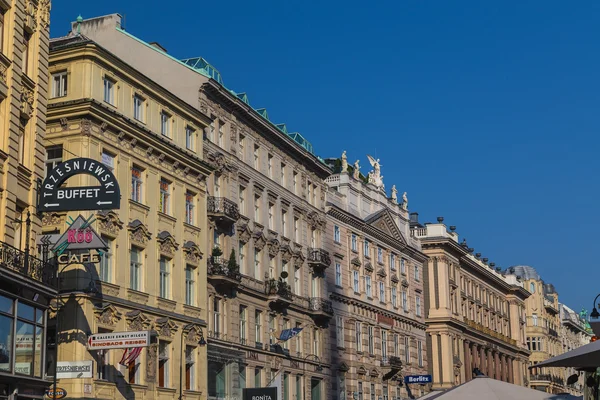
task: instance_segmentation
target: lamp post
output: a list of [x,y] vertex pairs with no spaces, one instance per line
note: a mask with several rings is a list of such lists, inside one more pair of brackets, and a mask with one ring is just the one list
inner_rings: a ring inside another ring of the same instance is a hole
[[[323,370],[320,359],[317,355],[313,354],[310,354],[303,358],[303,379],[307,378],[306,377],[305,371],[306,373],[306,362],[309,357],[314,357],[318,363],[318,364],[315,371],[320,372]],[[303,400],[306,400],[305,389],[306,389],[305,380],[303,383]]]
[[595,299],[594,299],[592,312],[590,313],[590,317],[596,319],[600,317],[600,313],[598,311],[596,307],[597,301],[600,296],[600,294],[598,294]]
[[[191,323],[183,327],[181,333],[180,356],[180,366],[179,389],[179,400],[183,400],[183,373],[185,353],[184,352],[184,333],[189,330],[195,326],[195,324]],[[200,338],[198,344],[202,347],[206,345],[206,341],[203,335],[202,329],[200,331]]]

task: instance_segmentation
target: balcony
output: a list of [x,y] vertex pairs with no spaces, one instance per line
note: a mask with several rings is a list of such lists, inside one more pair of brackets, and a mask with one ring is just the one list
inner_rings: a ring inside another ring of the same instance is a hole
[[558,310],[554,303],[554,300],[551,298],[544,297],[544,306],[546,309],[546,310],[551,312],[555,314],[558,314]]
[[309,309],[311,312],[311,317],[317,321],[323,323],[325,323],[330,320],[334,312],[333,311],[332,303],[330,300],[318,297],[313,297],[308,299],[309,301]]
[[238,220],[240,216],[238,205],[232,201],[224,197],[219,197],[209,196],[207,200],[207,216],[217,223],[218,228],[228,232]]
[[315,269],[319,270],[322,272],[331,265],[331,259],[329,253],[325,250],[318,248],[308,248],[308,255],[307,260],[309,265],[311,265]]
[[557,338],[559,337],[559,335],[557,331],[555,329],[549,328],[548,333],[549,331],[549,335],[550,335]]
[[241,273],[239,272],[239,268],[235,268],[231,269],[223,262],[222,257],[209,257],[208,263],[207,278],[212,283],[216,290],[222,293],[227,293],[233,291],[238,288],[241,283],[242,277]]
[[20,250],[3,242],[0,242],[0,269],[7,269],[13,271],[22,276],[32,279],[41,283],[48,287],[56,287],[56,281],[54,278],[55,267],[50,263],[45,263],[41,260],[32,256],[27,253]]
[[272,308],[280,311],[287,308],[293,301],[293,296],[290,285],[288,284],[280,278],[280,280],[271,279],[265,282],[265,293],[268,297],[271,307]]
[[383,368],[390,368],[394,370],[400,370],[402,367],[402,362],[400,358],[395,356],[392,356],[388,357],[383,357],[381,361],[380,366]]

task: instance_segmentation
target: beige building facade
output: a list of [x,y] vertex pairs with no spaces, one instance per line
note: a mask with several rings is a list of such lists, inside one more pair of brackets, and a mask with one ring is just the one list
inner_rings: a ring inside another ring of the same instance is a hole
[[404,385],[403,376],[426,374],[430,361],[426,346],[424,282],[424,264],[426,257],[421,251],[419,241],[411,237],[406,198],[399,201],[396,188],[392,187],[390,197],[386,194],[380,173],[379,161],[372,159],[373,169],[368,176],[361,175],[357,163],[349,167],[345,151],[341,159],[327,159],[335,173],[326,179],[329,189],[327,196],[327,233],[325,239],[326,250],[332,255],[332,266],[327,272],[327,282],[335,316],[330,326],[331,341],[327,350],[331,353],[333,385],[331,399],[370,399],[406,398],[411,394],[417,397],[427,392],[428,387],[420,385]]
[[505,277],[495,265],[468,247],[466,241],[460,242],[454,226],[448,228],[440,217],[437,223],[419,224],[417,213],[411,214],[412,236],[420,240],[424,253],[429,257],[425,273],[426,318],[430,359],[430,372],[433,376],[433,388],[449,388],[471,380],[477,370],[489,377],[520,385],[526,385],[528,374],[527,369],[529,352],[525,340],[525,301],[529,296],[522,283],[514,277]]
[[47,315],[49,306],[56,293],[54,267],[39,258],[36,250],[35,241],[41,230],[41,221],[36,215],[36,183],[43,175],[43,141],[47,98],[48,66],[48,37],[50,2],[46,0],[34,1],[0,1],[0,400],[13,399],[17,392],[20,399],[42,398],[47,387],[46,370],[45,366],[52,361],[52,354],[47,350],[53,338],[48,329]]
[[[71,35],[51,40],[48,122],[45,141],[46,153],[46,169],[50,170],[61,162],[78,157],[92,158],[115,174],[121,190],[120,209],[97,212],[81,212],[86,218],[94,214],[94,227],[110,247],[98,264],[68,266],[61,275],[63,292],[59,314],[59,361],[94,361],[94,378],[60,379],[59,387],[66,389],[70,397],[106,399],[142,398],[171,399],[184,395],[186,399],[206,399],[206,345],[207,324],[206,258],[203,244],[206,240],[206,181],[213,169],[202,159],[203,151],[202,132],[211,122],[209,118],[98,44],[74,30]],[[88,334],[148,330],[153,332],[152,343],[133,361],[120,364],[124,349],[90,351],[85,347]],[[79,213],[44,213],[41,229],[46,233],[64,232],[70,219]],[[80,175],[70,179],[67,184],[90,185],[92,178]]]
[[564,368],[535,368],[536,364],[547,359],[563,353],[562,339],[560,338],[561,328],[561,322],[559,310],[558,294],[552,284],[545,283],[535,269],[530,266],[519,265],[508,268],[506,273],[518,277],[523,281],[525,289],[532,293],[526,301],[526,342],[531,354],[529,361],[530,370],[529,387],[551,393],[562,393],[565,389]]
[[[325,228],[325,185],[323,181],[332,171],[313,154],[311,145],[299,133],[289,133],[285,124],[272,124],[266,110],[251,107],[247,94],[233,92],[225,87],[219,72],[202,58],[178,60],[168,55],[160,45],[145,43],[121,28],[121,16],[114,14],[84,21],[74,27],[213,120],[203,134],[203,157],[215,167],[215,174],[208,180],[207,195],[208,223],[202,228],[207,236],[202,248],[208,262],[208,300],[205,307],[208,313],[207,390],[203,395],[209,398],[240,398],[242,388],[267,386],[270,381],[280,379],[283,399],[299,398],[319,400],[326,396],[329,386],[328,334],[325,327],[332,314],[323,275],[331,260],[321,244]],[[301,334],[286,342],[278,342],[279,331],[295,327],[302,328]]]
[[[594,334],[587,320],[587,313],[584,311],[578,313],[562,303],[559,303],[559,311],[561,323],[560,330],[560,336],[562,344],[562,348],[559,353],[560,354],[568,352],[582,346],[590,343]],[[564,368],[564,374],[563,378],[565,383],[565,391],[575,396],[584,396],[585,374],[581,374],[573,367]],[[567,385],[567,379],[574,374],[579,375],[578,381],[571,385]]]

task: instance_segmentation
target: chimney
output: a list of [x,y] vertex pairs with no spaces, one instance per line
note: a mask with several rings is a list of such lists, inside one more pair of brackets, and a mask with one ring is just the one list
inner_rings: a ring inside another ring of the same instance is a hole
[[420,215],[416,212],[413,212],[409,214],[410,223],[413,224],[418,224],[418,215]]

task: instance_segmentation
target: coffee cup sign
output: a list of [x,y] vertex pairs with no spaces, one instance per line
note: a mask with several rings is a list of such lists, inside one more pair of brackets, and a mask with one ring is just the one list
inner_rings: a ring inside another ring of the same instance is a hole
[[[120,189],[116,178],[109,167],[96,160],[88,158],[75,158],[59,164],[51,171],[41,184],[38,190],[38,213],[44,212],[116,209],[120,207]],[[100,186],[70,187],[63,187],[64,183],[71,177],[83,174],[93,176],[98,182]]]

